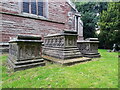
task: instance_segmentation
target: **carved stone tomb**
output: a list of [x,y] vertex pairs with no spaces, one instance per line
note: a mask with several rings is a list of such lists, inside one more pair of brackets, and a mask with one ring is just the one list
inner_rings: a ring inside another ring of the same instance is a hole
[[77,45],[80,51],[83,55],[84,57],[88,57],[92,58],[96,57],[100,57],[100,54],[98,52],[98,42],[99,44],[98,38],[88,38],[85,40],[81,41],[77,41]]
[[[44,58],[51,61],[63,64],[68,64],[76,62],[79,62],[83,60],[81,59],[83,59],[81,54],[78,48],[77,47],[77,32],[75,31],[71,31],[65,30],[61,33],[49,35],[45,37],[44,36],[44,41],[43,54],[43,58]],[[88,60],[88,58],[84,58],[84,60]]]
[[9,52],[8,63],[11,68],[15,70],[14,71],[25,69],[37,66],[43,66],[45,65],[44,61],[41,57],[42,53],[41,54],[42,49],[41,47],[42,43],[41,38],[40,36],[32,35],[18,35],[17,37],[9,41]]

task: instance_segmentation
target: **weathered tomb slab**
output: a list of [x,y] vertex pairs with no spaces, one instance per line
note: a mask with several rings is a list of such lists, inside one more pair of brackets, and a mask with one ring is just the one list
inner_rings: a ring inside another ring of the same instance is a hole
[[41,57],[42,55],[41,50],[42,52],[42,46],[41,48],[42,44],[41,37],[37,35],[17,35],[17,37],[10,40],[9,43],[9,52],[8,63],[9,65],[14,71],[21,70],[37,66],[43,66],[45,65],[44,61]]
[[98,38],[88,38],[84,40],[79,41],[81,40],[77,41],[77,45],[80,51],[83,55],[83,56],[92,58],[96,57],[100,57],[100,54],[98,52],[98,42],[99,44]]

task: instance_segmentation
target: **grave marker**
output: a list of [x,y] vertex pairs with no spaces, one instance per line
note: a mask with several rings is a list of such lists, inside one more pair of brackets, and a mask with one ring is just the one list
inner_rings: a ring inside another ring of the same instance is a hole
[[9,41],[9,52],[8,63],[9,65],[14,71],[21,70],[37,66],[43,66],[45,65],[44,61],[41,57],[42,53],[41,54],[42,49],[41,46],[42,44],[41,37],[36,35],[18,35],[17,37]]

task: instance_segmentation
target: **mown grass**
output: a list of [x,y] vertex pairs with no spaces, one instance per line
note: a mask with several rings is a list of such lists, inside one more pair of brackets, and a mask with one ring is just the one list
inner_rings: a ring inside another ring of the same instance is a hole
[[2,59],[2,88],[117,88],[118,86],[118,53],[112,52],[108,52],[105,50],[99,50],[102,56],[101,58],[94,59],[95,61],[86,62],[81,64],[78,64],[70,66],[63,66],[56,64],[48,64],[47,66],[34,68],[21,71],[13,72],[9,72],[6,65],[7,60],[7,56],[6,55],[0,56]]

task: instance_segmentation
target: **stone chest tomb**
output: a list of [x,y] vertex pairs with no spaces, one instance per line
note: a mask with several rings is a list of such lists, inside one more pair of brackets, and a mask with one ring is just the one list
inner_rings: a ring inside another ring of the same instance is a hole
[[32,35],[18,35],[17,37],[9,41],[9,53],[8,62],[10,63],[8,63],[11,68],[15,70],[14,71],[25,69],[37,66],[41,66],[45,65],[44,61],[41,57],[42,53],[41,52],[42,48],[41,47],[42,43],[41,38],[40,36]]
[[100,57],[100,54],[98,52],[98,42],[99,44],[98,38],[88,38],[82,41],[81,39],[81,41],[77,41],[77,45],[80,51],[83,55],[83,56],[92,58],[95,57]]
[[[43,52],[43,56],[42,54],[43,58],[44,58],[51,61],[63,64],[69,64],[69,63],[82,61],[81,58],[82,58],[83,60],[82,55],[77,47],[77,32],[75,31],[62,30],[64,31],[62,33],[47,35],[49,36],[44,37],[44,41]],[[85,59],[84,57],[84,60],[88,60],[88,58]],[[78,57],[79,59],[79,60],[77,59]],[[72,60],[73,59],[75,60]]]

